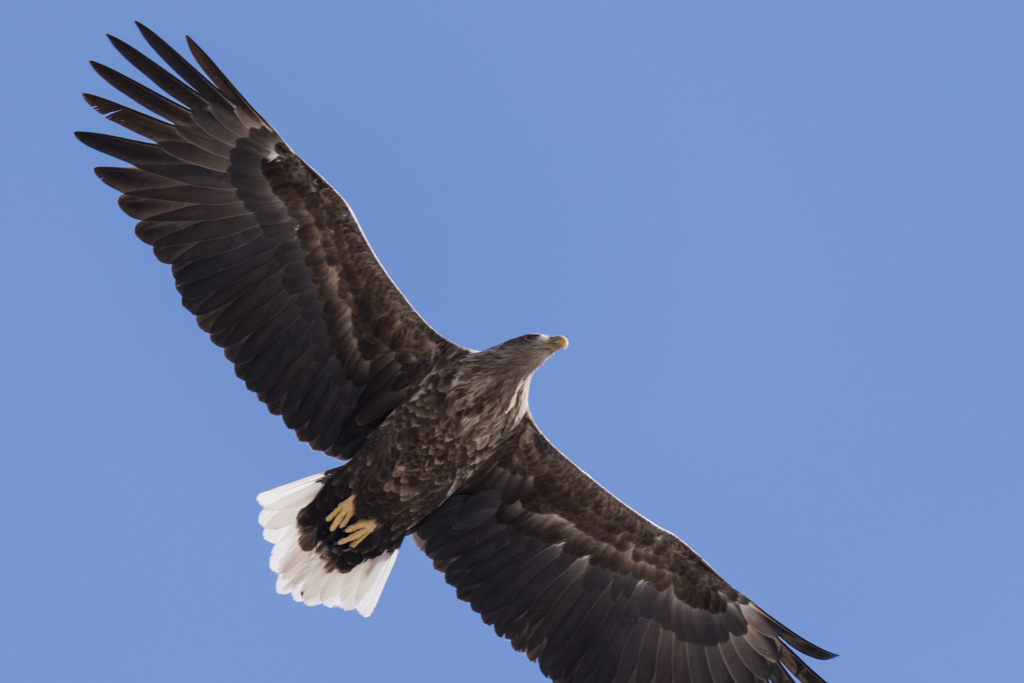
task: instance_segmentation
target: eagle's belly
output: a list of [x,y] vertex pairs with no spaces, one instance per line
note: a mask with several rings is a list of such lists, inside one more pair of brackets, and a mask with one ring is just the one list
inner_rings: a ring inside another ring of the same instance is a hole
[[522,418],[520,412],[502,410],[489,403],[478,403],[440,391],[423,393],[395,411],[367,441],[347,468],[353,468],[352,481],[368,505],[397,532],[408,533],[422,518],[441,505],[443,501],[489,467],[500,445]]
[[[526,414],[526,394],[516,386],[505,392],[493,391],[486,394],[460,391],[457,374],[453,378],[435,377],[424,385],[404,404],[395,410],[369,437],[347,465],[328,472],[322,490],[300,516],[304,545],[319,547],[322,554],[332,556],[341,568],[397,547],[416,525],[454,493],[490,469],[500,446]],[[347,542],[346,528],[354,524],[373,531],[355,543]],[[345,525],[331,524],[338,515],[344,518]]]

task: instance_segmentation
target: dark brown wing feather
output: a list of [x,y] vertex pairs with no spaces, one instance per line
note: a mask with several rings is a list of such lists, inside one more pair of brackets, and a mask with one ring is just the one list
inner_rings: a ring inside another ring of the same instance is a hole
[[821,660],[834,656],[794,634],[729,585],[677,537],[647,521],[592,480],[553,447],[528,417],[504,450],[498,465],[470,490],[454,495],[418,526],[415,539],[462,598],[517,649],[539,663],[543,674],[557,681],[643,683],[654,681],[713,683],[798,680],[804,683],[822,683],[822,679],[801,661],[791,648]]
[[84,144],[131,164],[132,168],[96,168],[98,177],[123,193],[118,203],[127,214],[139,220],[136,232],[172,270],[184,305],[235,365],[237,375],[311,447],[340,458],[350,457],[369,433],[446,354],[456,349],[422,320],[382,269],[345,201],[283,142],[271,126],[254,110],[191,39],[189,45],[205,76],[141,24],[143,36],[177,76],[121,41],[110,37],[117,50],[173,100],[101,64],[93,66],[107,82],[163,120],[90,94],[85,101],[110,119],[153,143],[91,133],[77,133]]

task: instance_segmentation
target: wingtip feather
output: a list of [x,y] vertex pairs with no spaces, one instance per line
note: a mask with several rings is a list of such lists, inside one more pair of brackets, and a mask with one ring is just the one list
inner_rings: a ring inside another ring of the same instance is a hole
[[837,653],[833,653],[815,645],[795,634],[790,631],[779,636],[789,645],[801,653],[809,657],[820,660],[827,660],[835,658],[839,656]]

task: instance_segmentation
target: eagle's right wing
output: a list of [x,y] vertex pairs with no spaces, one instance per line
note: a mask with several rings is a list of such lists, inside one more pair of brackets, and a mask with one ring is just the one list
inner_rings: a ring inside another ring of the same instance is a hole
[[803,683],[825,683],[792,650],[820,659],[835,657],[787,629],[721,578],[701,557],[674,535],[656,526],[617,499],[561,454],[526,417],[517,436],[508,441],[499,462],[482,481],[451,497],[417,527],[415,539],[462,598],[517,649],[539,663],[542,674],[561,682],[672,683],[792,683],[791,674]]
[[121,192],[120,207],[139,222],[135,232],[172,271],[184,305],[235,365],[237,375],[311,447],[342,459],[351,456],[366,437],[409,393],[411,388],[445,356],[462,352],[432,329],[408,303],[376,259],[346,201],[292,151],[194,43],[188,42],[206,77],[140,23],[144,37],[177,77],[118,39],[110,37],[117,50],[173,100],[97,63],[92,65],[105,80],[162,120],[91,94],[85,100],[112,121],[154,142],[149,143],[94,133],[77,133],[84,144],[133,165],[129,168],[96,168],[98,177]]

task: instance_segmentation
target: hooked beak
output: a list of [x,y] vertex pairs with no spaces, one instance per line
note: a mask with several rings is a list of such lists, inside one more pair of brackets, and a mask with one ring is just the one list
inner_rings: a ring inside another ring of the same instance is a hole
[[567,347],[569,343],[566,337],[558,335],[547,338],[549,339],[543,344],[553,352]]

